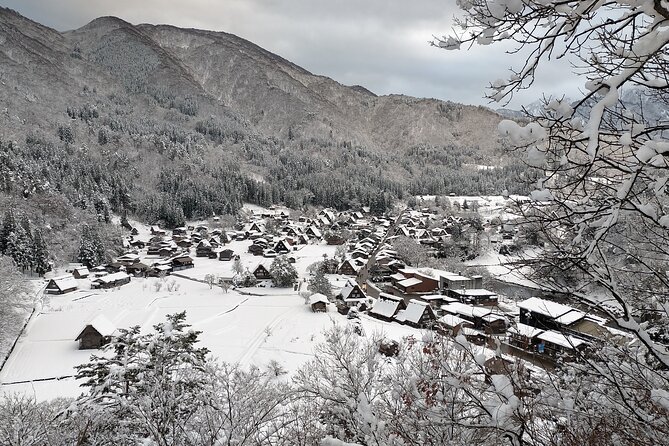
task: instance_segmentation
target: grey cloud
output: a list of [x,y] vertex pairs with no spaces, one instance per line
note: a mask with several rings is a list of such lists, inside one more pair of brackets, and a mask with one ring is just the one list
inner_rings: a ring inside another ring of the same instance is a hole
[[[167,23],[179,26],[230,32],[253,42],[290,60],[316,74],[326,75],[342,83],[363,85],[378,94],[396,93],[422,97],[430,97],[467,103],[489,105],[483,97],[488,84],[498,78],[508,76],[508,67],[521,65],[522,58],[505,54],[503,47],[476,47],[469,51],[449,52],[430,47],[427,42],[433,34],[440,35],[450,32],[455,4],[441,0],[418,0],[411,2],[390,2],[386,0],[343,0],[337,1],[299,0],[144,0],[140,2],[128,0],[63,0],[56,2],[37,0],[9,0],[5,4],[32,19],[60,30],[77,28],[99,16],[114,15],[133,23]],[[565,64],[552,64],[550,69],[543,69],[533,90],[520,93],[510,105],[515,107],[536,100],[542,93],[576,95],[578,87]]]

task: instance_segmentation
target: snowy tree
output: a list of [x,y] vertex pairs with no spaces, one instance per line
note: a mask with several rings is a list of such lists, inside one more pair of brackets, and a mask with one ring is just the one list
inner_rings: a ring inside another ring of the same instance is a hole
[[107,426],[111,435],[127,436],[132,435],[139,439],[148,438],[158,445],[186,444],[189,433],[188,426],[193,423],[198,409],[207,403],[211,389],[208,385],[211,381],[206,362],[207,348],[196,347],[200,332],[191,330],[185,321],[187,315],[183,312],[167,316],[167,320],[154,326],[154,333],[142,334],[139,326],[119,330],[120,334],[104,347],[104,355],[92,355],[89,362],[77,367],[77,378],[85,381],[81,385],[89,389],[89,394],[81,397],[77,402],[78,410],[105,413],[112,419],[124,421],[118,425]]
[[218,280],[216,276],[213,274],[206,274],[204,277],[204,282],[208,284],[210,289],[212,289],[215,284],[216,284]]
[[5,213],[3,217],[3,222],[2,227],[0,230],[0,253],[5,254],[6,252],[9,235],[13,232],[15,232],[18,225],[13,209],[10,207]]
[[236,258],[233,262],[232,268],[236,275],[241,275],[244,273],[245,269],[239,258]]
[[272,278],[273,284],[277,287],[287,287],[292,285],[297,279],[298,275],[295,267],[291,264],[286,256],[280,256],[275,258],[270,266],[269,272]]
[[314,293],[319,293],[324,295],[329,298],[333,297],[332,286],[329,280],[325,276],[321,268],[316,268],[312,275],[309,279],[308,290]]
[[419,244],[417,240],[404,236],[399,236],[393,240],[392,243],[393,247],[397,252],[398,256],[412,266],[416,267],[425,266],[426,263],[430,255],[427,248],[423,245]]
[[28,294],[29,287],[23,276],[16,266],[12,259],[6,256],[0,256],[0,345],[4,346],[4,342],[17,335],[23,317],[31,307],[32,302]]
[[38,275],[43,276],[50,269],[49,260],[49,252],[45,241],[43,237],[42,232],[38,227],[33,231],[32,246],[32,252],[31,252],[34,270]]
[[572,443],[584,442],[597,426],[606,426],[608,437],[597,440],[605,443],[654,444],[666,442],[668,419],[664,388],[669,388],[669,274],[669,199],[667,193],[669,171],[666,123],[645,115],[643,109],[635,109],[621,99],[627,92],[635,92],[664,107],[669,103],[669,67],[666,62],[669,51],[669,5],[663,1],[581,1],[471,0],[458,2],[465,14],[458,22],[460,33],[435,39],[433,44],[446,49],[457,49],[464,45],[511,41],[529,54],[523,66],[513,69],[509,77],[492,82],[488,98],[500,102],[508,101],[518,90],[531,87],[537,72],[549,57],[573,63],[575,72],[583,79],[583,95],[570,102],[563,97],[544,97],[543,108],[524,126],[506,119],[499,124],[500,132],[514,148],[526,150],[527,164],[543,172],[531,193],[532,205],[520,207],[525,223],[537,225],[548,248],[539,259],[529,261],[533,279],[545,287],[579,300],[586,306],[602,312],[636,337],[637,346],[607,344],[589,357],[585,367],[571,368],[576,378],[567,381],[584,387],[565,385],[560,392],[584,413],[590,408],[585,424],[561,426]]
[[77,257],[78,261],[90,268],[99,265],[105,261],[105,249],[104,244],[97,229],[87,225],[83,225],[81,234],[79,252]]

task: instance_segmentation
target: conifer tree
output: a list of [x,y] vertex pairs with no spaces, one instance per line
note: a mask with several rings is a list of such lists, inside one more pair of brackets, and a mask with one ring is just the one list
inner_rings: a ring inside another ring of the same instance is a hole
[[36,228],[33,233],[32,242],[32,248],[33,270],[42,277],[49,269],[49,254],[47,246],[40,229]]

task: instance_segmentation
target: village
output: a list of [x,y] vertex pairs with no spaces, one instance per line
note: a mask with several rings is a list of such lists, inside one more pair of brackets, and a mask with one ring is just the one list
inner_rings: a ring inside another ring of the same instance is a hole
[[[510,362],[523,359],[533,366],[552,369],[565,361],[577,361],[603,341],[629,342],[629,336],[602,316],[557,301],[538,290],[530,297],[518,299],[484,287],[484,276],[424,267],[415,267],[394,248],[399,237],[431,250],[452,237],[460,216],[445,218],[429,208],[401,209],[389,215],[374,216],[366,209],[338,212],[325,208],[313,216],[292,217],[290,210],[251,207],[232,229],[224,229],[217,218],[171,230],[134,223],[126,239],[126,252],[110,263],[96,266],[70,264],[64,273],[45,280],[40,302],[0,372],[2,391],[29,391],[39,399],[79,394],[72,369],[110,341],[118,329],[138,325],[145,331],[171,313],[186,310],[189,323],[202,332],[203,344],[220,360],[290,372],[312,356],[314,344],[323,341],[321,331],[329,324],[351,324],[359,334],[380,333],[385,340],[382,352],[392,355],[393,341],[405,336],[419,337],[422,330],[433,330],[443,335],[464,338],[492,358],[498,350]],[[480,209],[489,250],[502,253],[516,235],[511,220],[495,218],[490,206],[505,209],[504,198],[499,196]],[[295,275],[280,287],[272,272],[277,263],[290,266]],[[315,290],[312,284],[317,273],[328,281],[324,290]]]

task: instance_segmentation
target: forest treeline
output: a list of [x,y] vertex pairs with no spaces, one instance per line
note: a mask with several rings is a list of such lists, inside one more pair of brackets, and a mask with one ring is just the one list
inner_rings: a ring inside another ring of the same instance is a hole
[[193,103],[182,110],[166,105],[168,119],[136,118],[130,102],[117,94],[89,103],[67,107],[51,134],[41,126],[26,135],[23,141],[0,140],[0,187],[2,192],[27,199],[42,194],[60,194],[74,207],[88,210],[107,219],[110,213],[128,213],[150,223],[161,222],[168,226],[178,226],[186,219],[203,218],[216,214],[235,214],[245,202],[266,206],[279,204],[298,209],[308,206],[324,206],[342,209],[370,206],[379,214],[388,209],[394,200],[417,194],[498,194],[505,189],[512,193],[525,193],[522,178],[530,175],[523,163],[513,163],[493,169],[477,169],[467,166],[481,158],[478,148],[415,146],[396,154],[386,154],[349,142],[312,138],[301,138],[291,131],[287,141],[260,135],[232,116],[197,119]]

